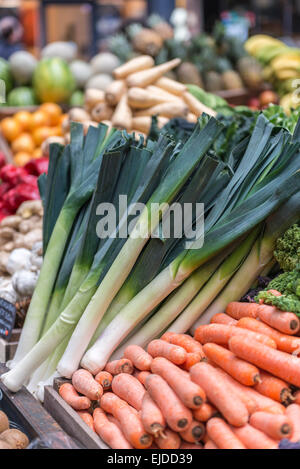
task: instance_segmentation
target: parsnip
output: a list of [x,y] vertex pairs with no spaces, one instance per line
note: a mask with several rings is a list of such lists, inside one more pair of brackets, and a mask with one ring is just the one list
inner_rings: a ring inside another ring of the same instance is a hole
[[167,77],[161,77],[156,83],[155,81],[155,86],[164,89],[164,90],[177,96],[182,96],[182,95],[187,89],[185,85],[169,78]]
[[132,128],[132,113],[131,109],[128,104],[128,100],[127,93],[122,96],[122,97],[117,107],[116,108],[111,120],[113,127],[124,129],[125,128],[129,132]]
[[189,112],[188,107],[182,102],[170,102],[168,103],[164,103],[150,108],[145,110],[140,111],[135,114],[135,117],[152,116],[158,115],[169,118],[169,119],[177,117],[181,117],[186,118]]
[[180,65],[181,61],[179,58],[172,60],[161,65],[154,67],[150,69],[137,72],[132,74],[127,77],[127,83],[129,87],[141,87],[143,88],[151,84],[152,84],[160,78],[166,73]]
[[113,74],[116,80],[127,78],[126,77],[133,73],[152,68],[154,65],[154,59],[150,56],[146,55],[142,55],[133,59],[122,65],[114,70]]
[[107,104],[111,106],[116,106],[120,100],[122,96],[126,91],[126,82],[123,80],[114,80],[107,88],[105,94],[105,99]]
[[216,117],[217,113],[212,109],[206,106],[202,103],[190,93],[189,92],[185,92],[184,94],[183,92],[183,98],[188,107],[189,107],[190,111],[198,117],[204,113],[205,113],[211,116]]

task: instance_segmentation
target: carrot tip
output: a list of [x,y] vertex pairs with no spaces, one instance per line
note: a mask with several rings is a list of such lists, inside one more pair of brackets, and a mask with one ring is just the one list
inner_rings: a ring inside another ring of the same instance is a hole
[[201,406],[203,404],[203,400],[202,397],[198,396],[195,396],[193,399],[193,401],[194,405],[199,406]]
[[186,419],[182,419],[178,421],[178,427],[183,429],[184,428],[188,425],[188,420]]

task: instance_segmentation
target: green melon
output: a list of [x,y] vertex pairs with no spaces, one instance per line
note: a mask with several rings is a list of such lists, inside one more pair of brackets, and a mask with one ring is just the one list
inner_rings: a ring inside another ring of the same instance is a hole
[[75,80],[67,62],[60,58],[45,58],[40,61],[34,73],[33,84],[36,95],[40,102],[68,103],[70,98],[74,91],[76,86]]
[[31,106],[38,104],[36,98],[35,94],[32,88],[26,87],[20,87],[13,89],[8,95],[7,100],[7,104],[10,106],[18,106],[22,107]]
[[[3,80],[5,84],[5,90],[2,90],[2,86],[0,90],[1,92],[5,91],[6,95],[10,92],[13,87],[13,78],[10,67],[9,63],[4,59],[0,57],[0,80]],[[4,95],[0,101],[1,102],[5,101],[5,96]]]

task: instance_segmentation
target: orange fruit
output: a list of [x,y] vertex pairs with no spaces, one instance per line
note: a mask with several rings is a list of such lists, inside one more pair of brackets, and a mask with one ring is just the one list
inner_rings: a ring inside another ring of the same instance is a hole
[[63,135],[62,128],[62,127],[58,125],[59,126],[56,126],[51,128],[52,132],[52,136],[61,136]]
[[45,112],[49,117],[51,126],[55,126],[59,124],[62,114],[62,110],[60,106],[54,103],[45,103],[40,106],[40,111]]
[[35,159],[41,158],[43,155],[42,149],[39,147],[35,149],[32,154],[32,158]]
[[7,141],[11,142],[15,139],[20,135],[22,131],[22,127],[21,126],[17,121],[12,118],[4,118],[1,122],[1,130],[4,137]]
[[12,143],[12,149],[13,153],[24,152],[28,153],[32,153],[35,148],[35,145],[32,136],[28,133],[21,133]]
[[40,110],[36,110],[32,115],[31,127],[31,131],[33,131],[37,128],[42,127],[49,126],[50,122],[49,115],[44,112]]
[[21,152],[16,153],[13,158],[14,164],[17,166],[23,166],[27,164],[32,158],[32,155],[29,153],[21,151]]
[[43,142],[45,140],[49,137],[52,136],[52,128],[47,126],[42,126],[44,127],[39,127],[34,130],[32,134],[33,139],[36,146],[39,147]]
[[20,111],[16,113],[13,118],[21,125],[23,131],[27,131],[30,130],[32,123],[32,115],[30,112],[26,111]]

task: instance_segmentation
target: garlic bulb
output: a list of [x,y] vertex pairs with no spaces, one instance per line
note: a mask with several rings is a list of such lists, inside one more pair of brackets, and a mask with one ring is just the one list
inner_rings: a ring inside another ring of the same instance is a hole
[[16,249],[12,251],[9,257],[6,268],[8,273],[9,272],[12,276],[15,272],[22,270],[23,269],[27,270],[26,269],[30,270],[30,259],[31,253],[28,249],[23,248],[17,249]]
[[20,270],[13,275],[12,280],[12,285],[15,291],[21,298],[26,297],[30,297],[32,296],[38,279],[38,275],[34,272],[24,270]]

